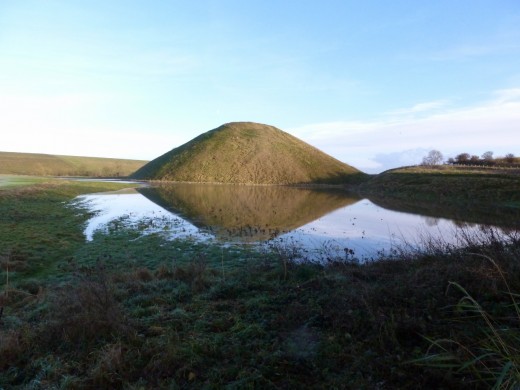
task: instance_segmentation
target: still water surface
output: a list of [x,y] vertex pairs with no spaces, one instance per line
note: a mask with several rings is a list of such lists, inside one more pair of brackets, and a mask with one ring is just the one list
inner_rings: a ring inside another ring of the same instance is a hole
[[500,227],[500,223],[492,223],[488,212],[482,215],[468,214],[469,224],[458,214],[455,219],[447,217],[436,217],[413,211],[413,207],[394,206],[391,210],[386,199],[384,208],[370,200],[339,190],[332,190],[271,186],[249,186],[194,184],[171,184],[107,193],[83,195],[77,198],[96,214],[88,221],[84,232],[87,240],[93,240],[96,233],[108,232],[109,227],[137,229],[143,234],[160,233],[169,239],[182,238],[217,242],[227,245],[239,244],[268,245],[275,243],[280,247],[296,248],[307,257],[322,260],[332,256],[352,257],[352,252],[359,260],[375,257],[382,252],[388,253],[398,246],[408,245],[416,246],[426,239],[437,239],[456,244],[459,239],[460,226],[464,226],[465,233],[476,232],[489,225]]

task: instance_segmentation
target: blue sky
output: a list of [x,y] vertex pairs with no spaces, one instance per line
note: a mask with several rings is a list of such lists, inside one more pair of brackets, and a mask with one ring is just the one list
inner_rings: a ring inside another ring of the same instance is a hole
[[520,156],[520,4],[519,0],[353,1],[271,1],[149,1],[1,0],[0,11],[0,150],[143,159],[152,159],[206,131],[231,121],[252,121],[273,125],[302,139],[341,160],[370,173],[418,162],[433,147],[448,157],[463,152],[480,155],[489,149],[499,156],[510,152]]

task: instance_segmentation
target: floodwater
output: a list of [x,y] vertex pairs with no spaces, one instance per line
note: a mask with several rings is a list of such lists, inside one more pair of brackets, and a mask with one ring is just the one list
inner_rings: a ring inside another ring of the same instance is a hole
[[275,245],[278,250],[296,250],[305,257],[318,260],[337,257],[364,259],[375,258],[381,253],[391,254],[396,247],[418,247],[426,241],[438,240],[447,243],[457,244],[460,240],[461,226],[465,235],[494,225],[499,230],[509,228],[518,221],[517,215],[504,220],[504,215],[477,207],[466,210],[443,208],[439,211],[433,207],[417,206],[412,204],[400,205],[391,204],[387,199],[370,200],[341,190],[301,188],[277,186],[252,186],[196,184],[171,184],[123,191],[79,196],[78,200],[94,212],[94,216],[88,221],[84,232],[87,240],[94,240],[96,232],[103,234],[112,229],[137,229],[141,234],[160,233],[169,239],[182,238],[216,242],[226,245]]

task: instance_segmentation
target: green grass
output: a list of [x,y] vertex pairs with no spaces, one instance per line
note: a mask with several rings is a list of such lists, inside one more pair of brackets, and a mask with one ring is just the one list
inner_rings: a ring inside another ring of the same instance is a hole
[[[394,257],[363,265],[350,262],[293,263],[280,251],[257,252],[246,247],[223,247],[186,240],[166,241],[157,235],[141,236],[137,229],[122,229],[113,225],[107,235],[97,234],[92,242],[85,242],[81,227],[90,214],[81,205],[68,203],[76,194],[115,188],[115,184],[61,182],[36,186],[14,188],[0,192],[1,285],[0,306],[4,307],[0,332],[0,387],[7,388],[312,388],[489,388],[491,382],[469,371],[416,363],[433,351],[430,340],[453,339],[476,347],[486,326],[458,311],[462,291],[447,287],[456,282],[492,316],[514,326],[516,319],[511,316],[511,296],[502,291],[520,292],[520,239],[512,232],[509,241],[501,239],[490,229],[479,239],[468,239],[465,249],[458,249],[448,245],[429,246],[425,252],[394,253]],[[486,258],[492,257],[502,273]],[[6,286],[8,268],[10,284]]]
[[78,176],[101,177],[123,177],[131,174],[144,165],[146,161],[122,159],[88,157],[53,155],[25,153],[0,152],[0,174],[23,175],[48,176]]
[[505,205],[513,207],[520,207],[520,171],[511,169],[472,168],[444,166],[431,168],[419,166],[420,167],[402,168],[388,171],[375,176],[369,181],[361,185],[361,191],[366,194],[373,195],[380,195],[397,198],[439,203],[451,203],[482,202],[488,205]]
[[8,175],[4,175],[0,174],[0,190],[5,189],[9,189],[13,187],[21,186],[25,186],[32,185],[46,181],[47,179],[39,177],[31,176]]
[[367,176],[354,168],[337,160],[300,140],[274,127],[255,123],[241,122],[227,124],[203,134],[181,146],[152,161],[136,172],[133,176],[140,179],[187,182],[254,184],[341,184],[351,182],[359,182]]
[[503,295],[510,299],[510,303],[502,305],[499,316],[493,316],[462,286],[456,282],[450,282],[450,286],[460,292],[462,296],[455,307],[458,314],[458,321],[475,321],[479,323],[481,336],[468,338],[465,334],[430,341],[431,345],[425,357],[416,360],[412,363],[425,365],[431,367],[453,370],[458,375],[470,375],[479,383],[486,383],[494,389],[510,389],[517,388],[520,384],[520,357],[518,351],[518,346],[520,339],[518,324],[520,320],[520,308],[517,301],[519,297],[518,293],[513,293],[509,285],[508,280],[501,267],[492,258],[483,255],[494,266],[494,271],[498,274],[505,289]]
[[79,194],[112,190],[128,187],[129,184],[84,182],[71,182],[59,180],[48,180],[39,184],[13,187],[0,191],[0,254],[3,258],[5,264],[11,264],[11,278],[14,282],[17,278],[36,277],[55,274],[59,263],[69,259],[77,247],[83,244],[83,224],[88,217],[88,213],[81,212],[71,207],[65,207],[66,203]]

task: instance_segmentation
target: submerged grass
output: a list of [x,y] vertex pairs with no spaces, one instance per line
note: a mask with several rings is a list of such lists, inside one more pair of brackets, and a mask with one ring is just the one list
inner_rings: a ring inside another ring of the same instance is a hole
[[[95,235],[93,242],[83,242],[81,224],[89,214],[82,207],[66,207],[62,202],[85,189],[69,184],[59,187],[40,188],[0,197],[3,212],[0,227],[9,240],[2,240],[3,260],[22,268],[10,277],[9,294],[1,294],[0,305],[4,310],[0,325],[0,387],[11,388],[332,388],[488,388],[504,374],[501,385],[512,384],[517,363],[490,366],[489,361],[499,361],[479,346],[499,343],[484,318],[492,318],[494,328],[514,356],[516,335],[504,330],[517,328],[515,291],[520,291],[520,240],[514,232],[504,237],[489,229],[478,240],[469,236],[463,249],[438,242],[425,247],[423,251],[401,251],[397,256],[364,264],[331,260],[325,264],[290,260],[299,254],[284,249],[262,252],[240,247],[225,247],[188,241],[165,241],[158,235],[139,236],[134,230],[116,229],[105,235]],[[446,364],[430,364],[441,347],[454,356],[485,356],[474,364],[476,371],[464,359],[448,360]],[[16,207],[17,201],[32,210],[35,227],[30,227],[30,215]],[[499,375],[492,378],[478,366],[483,362]],[[467,311],[471,302],[478,302],[483,312]],[[472,297],[461,304],[461,293]],[[0,274],[2,284],[6,276],[5,266]],[[448,346],[442,340],[455,340]],[[492,338],[481,338],[483,331]],[[16,227],[24,223],[28,230]],[[37,218],[47,221],[38,225]]]

